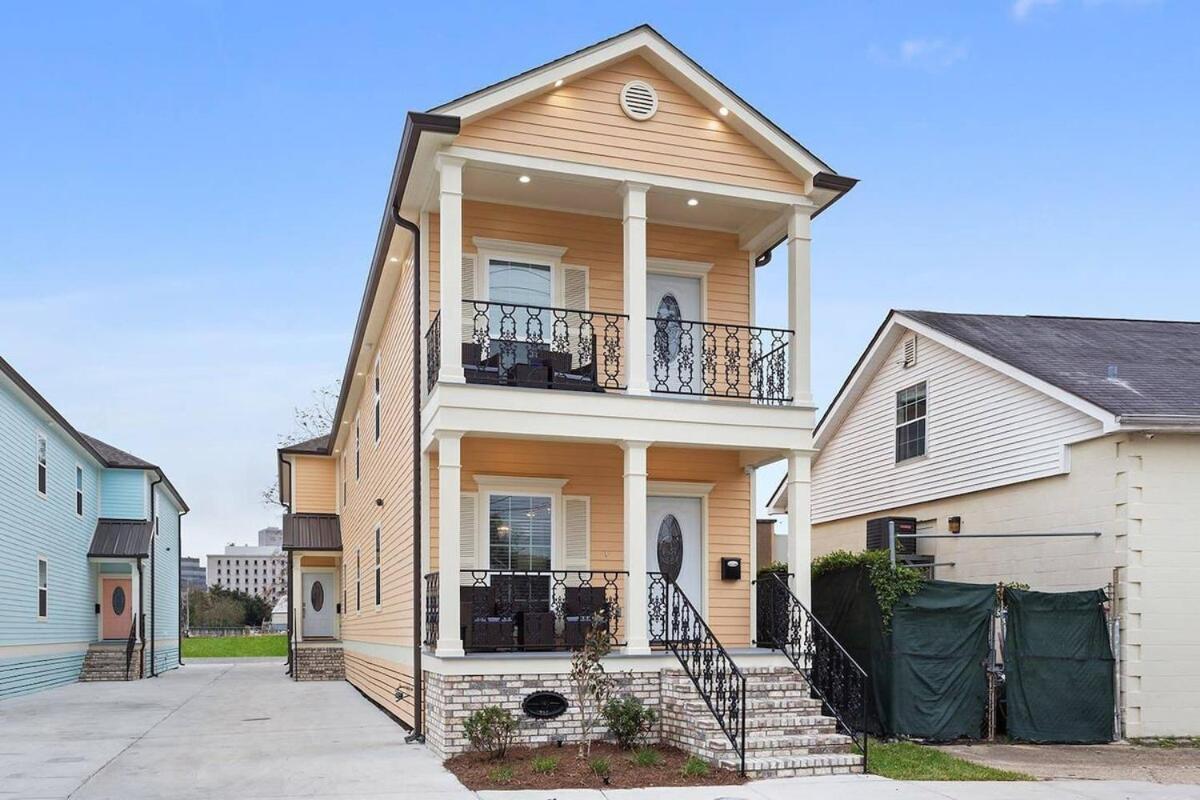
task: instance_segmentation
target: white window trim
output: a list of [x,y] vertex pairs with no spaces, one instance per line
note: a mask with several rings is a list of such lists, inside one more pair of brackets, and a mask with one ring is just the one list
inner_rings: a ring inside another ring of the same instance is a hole
[[495,259],[548,267],[550,271],[550,306],[560,305],[563,291],[562,258],[567,251],[566,247],[555,246],[480,237],[472,237],[476,248],[475,271],[476,299],[491,301],[490,288],[490,261]]
[[378,612],[382,609],[382,575],[381,571],[382,567],[382,525],[378,522],[375,526],[376,557],[373,574],[376,583],[372,584],[372,590],[376,592],[374,606],[375,611]]
[[361,446],[360,423],[360,415],[356,413],[354,421],[354,444],[355,466],[355,480],[356,484],[359,482],[361,474]]
[[[49,577],[48,558],[40,555],[37,558],[37,573],[35,577],[35,585],[36,589],[35,598],[35,613],[36,619],[40,622],[48,621],[49,617]],[[46,594],[46,614],[40,613],[40,605],[41,595],[44,590]],[[46,581],[45,589],[41,583],[42,564],[45,564]]]
[[85,479],[86,474],[81,463],[76,462],[75,465],[76,470],[75,475],[75,504],[76,516],[83,519],[86,502],[86,496],[84,491]]
[[[707,619],[709,615],[709,603],[710,581],[708,568],[710,555],[709,532],[709,518],[710,494],[716,484],[710,483],[671,481],[647,481],[647,501],[651,497],[679,497],[699,499],[701,504],[701,550],[704,567],[701,571],[701,595],[699,602],[701,615]],[[752,545],[749,552],[753,553],[754,548]],[[755,540],[752,536],[750,540],[753,544]]]
[[382,433],[382,411],[381,407],[382,389],[380,373],[381,373],[381,352],[377,351],[374,362],[373,373],[373,401],[374,445],[377,449],[380,442]]
[[[49,437],[43,432],[38,429],[35,433],[35,493],[43,499],[48,499],[49,485],[49,471],[48,467],[49,459]],[[45,467],[46,475],[46,488],[44,492],[38,486],[38,470]],[[45,444],[45,464],[42,463],[39,453],[41,449],[40,445],[43,441]]]
[[[931,383],[928,378],[922,378],[904,386],[893,393],[893,400],[891,408],[893,433],[892,438],[892,457],[894,468],[919,462],[929,457],[930,451],[929,423],[930,411],[930,387]],[[925,387],[925,399],[926,411],[923,417],[915,418],[904,425],[911,424],[919,419],[925,419],[925,438],[924,451],[919,455],[909,457],[902,460],[896,460],[895,432],[899,430],[902,426],[894,421],[897,409],[896,401],[900,393],[913,389],[923,384]]]
[[[484,475],[475,475],[475,482],[478,489],[475,538],[476,568],[482,570],[490,570],[489,516],[487,511],[490,507],[491,495],[504,495],[534,497],[550,496],[551,500],[551,547],[550,570],[559,569],[563,561],[565,523],[562,491],[569,479]],[[478,564],[482,558],[484,565]]]

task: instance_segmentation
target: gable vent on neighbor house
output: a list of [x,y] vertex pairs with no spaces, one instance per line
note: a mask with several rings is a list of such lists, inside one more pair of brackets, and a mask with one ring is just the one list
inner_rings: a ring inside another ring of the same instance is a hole
[[638,121],[645,121],[654,116],[658,107],[658,97],[656,92],[650,84],[642,80],[633,80],[624,85],[620,92],[620,105],[625,114],[632,119]]
[[915,334],[905,339],[903,347],[903,354],[901,364],[902,368],[908,368],[916,365],[917,361],[917,337]]

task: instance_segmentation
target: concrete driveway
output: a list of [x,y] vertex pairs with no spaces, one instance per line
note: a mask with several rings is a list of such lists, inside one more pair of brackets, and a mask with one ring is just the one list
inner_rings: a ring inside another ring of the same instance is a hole
[[130,683],[76,684],[0,702],[0,798],[267,798],[300,797],[441,798],[474,798],[424,747],[404,744],[405,732],[345,682],[295,683],[285,678],[281,663],[218,663],[197,661],[153,679]]
[[[339,798],[477,800],[422,746],[404,744],[404,731],[344,682],[294,683],[284,677],[281,663],[196,661],[158,678],[135,683],[75,684],[0,703],[0,798],[75,798],[168,799]],[[1131,798],[1200,798],[1200,788],[1125,781],[1061,781],[1030,783],[900,783],[869,775],[758,781],[741,786],[605,791],[481,792],[478,800],[789,800],[827,797],[860,800],[1127,800]]]

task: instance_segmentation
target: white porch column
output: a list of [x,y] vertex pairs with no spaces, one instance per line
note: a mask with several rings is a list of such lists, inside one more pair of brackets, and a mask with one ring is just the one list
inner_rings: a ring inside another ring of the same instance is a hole
[[626,363],[627,391],[632,394],[649,394],[647,375],[647,344],[646,261],[647,257],[646,236],[646,195],[649,187],[643,184],[626,183],[622,185],[623,201],[623,229],[624,233],[623,256],[624,270],[623,274],[624,312],[628,317],[625,334],[626,340]]
[[443,431],[436,434],[438,443],[439,487],[439,630],[436,651],[438,656],[460,656],[464,654],[460,628],[460,536],[464,533],[460,530],[461,454],[461,431]]
[[[292,569],[289,579],[292,590],[294,637],[295,642],[303,642],[303,613],[304,609],[302,576],[300,565],[303,556],[299,553],[294,553],[292,560]],[[348,611],[343,606],[342,611],[343,617]]]
[[793,332],[789,354],[790,369],[789,390],[794,405],[807,406],[812,404],[811,381],[811,207],[795,206],[789,219],[787,239],[788,261],[788,326]]
[[439,380],[443,382],[465,383],[461,354],[462,320],[462,184],[463,159],[439,156],[437,162],[439,177],[439,211],[440,351],[441,362]]
[[750,544],[749,567],[749,577],[750,611],[751,642],[757,642],[757,593],[753,580],[757,577],[759,564],[758,557],[757,476],[757,469],[752,466],[748,466],[743,469],[747,475],[749,484],[749,540]]
[[795,575],[791,580],[791,589],[798,599],[811,610],[811,535],[810,512],[810,456],[807,452],[790,451],[787,458],[788,548],[788,559],[789,571]]
[[626,654],[649,654],[648,621],[647,538],[647,451],[650,443],[641,441],[626,441],[621,444],[624,451],[624,513],[623,517],[625,568],[628,573],[624,600],[625,612]]

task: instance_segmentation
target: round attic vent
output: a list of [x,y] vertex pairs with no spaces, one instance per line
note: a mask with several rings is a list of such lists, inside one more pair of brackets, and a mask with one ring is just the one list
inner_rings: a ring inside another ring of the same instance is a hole
[[643,80],[633,80],[623,86],[620,92],[620,105],[625,114],[632,119],[638,121],[648,120],[656,113],[658,106],[658,95],[652,86]]

